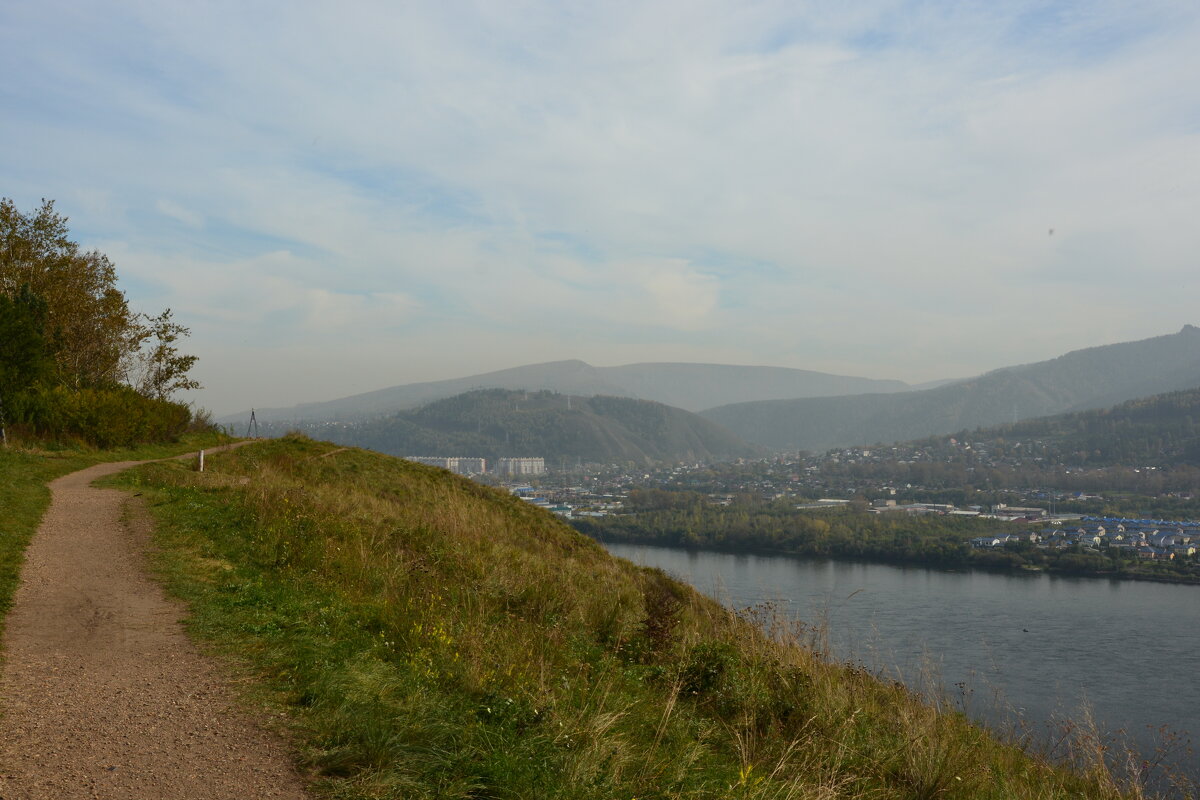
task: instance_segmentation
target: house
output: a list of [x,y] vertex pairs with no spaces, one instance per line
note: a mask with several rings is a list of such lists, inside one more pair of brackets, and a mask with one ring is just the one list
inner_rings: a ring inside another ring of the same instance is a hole
[[1161,531],[1149,537],[1147,542],[1152,546],[1158,548],[1165,548],[1170,546],[1183,544],[1183,534],[1178,532],[1168,531]]
[[993,536],[984,536],[971,539],[970,544],[976,548],[991,548],[998,547],[1002,544],[1000,538]]
[[1137,554],[1139,559],[1148,560],[1171,560],[1175,557],[1173,553],[1154,547],[1145,546],[1137,548]]

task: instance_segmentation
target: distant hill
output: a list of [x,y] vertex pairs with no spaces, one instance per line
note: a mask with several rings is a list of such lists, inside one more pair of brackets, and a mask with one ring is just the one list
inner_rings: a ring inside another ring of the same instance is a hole
[[[969,434],[971,442],[984,445],[994,454],[1022,455],[1036,457],[1046,464],[1149,466],[1200,465],[1200,388],[1132,400],[1110,408],[1043,417],[974,431]],[[938,437],[938,444],[944,444],[948,437]]]
[[923,391],[731,404],[702,412],[704,417],[720,423],[749,441],[777,450],[790,449],[824,450],[834,447],[906,440],[1074,411],[1108,407],[1128,400],[1200,386],[1200,328],[1188,325],[1176,334],[1076,351],[1048,361],[997,370],[982,376]]
[[491,460],[506,456],[543,456],[551,467],[563,462],[602,463],[713,460],[756,455],[763,452],[716,424],[684,410],[649,401],[610,396],[576,397],[545,391],[534,392],[488,389],[466,393],[384,418],[345,425],[317,424],[304,427],[336,442],[403,456],[482,456]]
[[[477,389],[545,390],[581,396],[604,395],[652,400],[692,411],[735,402],[906,390],[910,387],[900,381],[848,377],[791,368],[679,363],[644,363],[613,367],[594,367],[577,359],[524,366],[451,380],[406,384],[333,400],[284,408],[255,409],[258,421],[351,420],[393,413]],[[222,418],[223,422],[245,422],[249,411]]]

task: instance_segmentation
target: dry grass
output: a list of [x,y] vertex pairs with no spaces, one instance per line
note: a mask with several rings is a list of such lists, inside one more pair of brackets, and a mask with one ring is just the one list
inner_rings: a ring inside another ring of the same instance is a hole
[[768,607],[738,616],[662,574],[612,558],[598,546],[529,504],[431,468],[293,437],[214,457],[203,475],[172,465],[156,465],[128,478],[154,499],[165,545],[162,566],[172,588],[192,604],[194,631],[241,658],[297,720],[308,764],[322,777],[318,788],[330,797],[795,798],[983,798],[1010,799],[1139,797],[1116,782],[1103,759],[1077,762],[1069,771],[1000,743],[955,712],[938,711],[900,686],[825,659],[820,630],[799,625]]

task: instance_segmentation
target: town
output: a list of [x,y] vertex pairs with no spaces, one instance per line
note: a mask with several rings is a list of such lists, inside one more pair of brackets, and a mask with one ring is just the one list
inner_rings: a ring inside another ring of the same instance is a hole
[[[970,551],[1012,554],[1015,560],[1036,561],[1064,555],[1110,561],[1199,563],[1200,523],[1188,520],[1192,515],[1163,519],[1161,511],[1193,511],[1192,494],[1166,470],[1152,464],[1141,467],[1086,467],[1060,463],[1035,441],[1020,443],[973,442],[952,438],[885,447],[841,449],[818,455],[799,453],[718,463],[662,464],[577,464],[564,469],[548,469],[544,457],[499,459],[492,470],[483,458],[411,457],[416,461],[442,467],[504,489],[571,522],[619,517],[633,523],[638,514],[653,510],[644,499],[651,492],[703,497],[703,504],[716,508],[771,507],[774,513],[867,515],[880,518],[919,517],[975,522],[958,541]],[[999,558],[979,558],[978,563],[997,563]]]

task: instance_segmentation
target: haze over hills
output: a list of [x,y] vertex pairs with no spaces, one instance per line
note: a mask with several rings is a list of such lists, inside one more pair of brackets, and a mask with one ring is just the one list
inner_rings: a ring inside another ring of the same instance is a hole
[[[456,379],[401,385],[319,403],[304,404],[288,408],[255,409],[259,421],[345,420],[360,419],[392,413],[477,389],[544,390],[582,396],[605,395],[656,401],[694,412],[706,408],[736,402],[908,390],[908,385],[901,381],[849,377],[792,368],[680,363],[643,363],[612,367],[594,367],[577,359],[524,366]],[[225,422],[245,422],[249,411],[221,418]]]
[[360,446],[398,456],[448,455],[485,457],[491,460],[506,456],[542,456],[551,467],[566,463],[594,463],[704,461],[759,455],[764,452],[718,425],[688,411],[649,401],[610,396],[578,397],[545,391],[531,392],[497,389],[472,391],[390,416],[347,425],[318,423],[310,428],[315,434],[342,444]]
[[702,414],[751,441],[777,450],[792,449],[822,450],[842,446],[907,440],[1067,412],[1103,408],[1128,400],[1200,386],[1200,329],[1187,324],[1179,333],[1142,340],[1078,350],[1044,362],[1001,369],[975,378],[924,391],[740,403],[709,409]]

